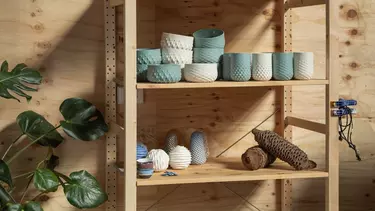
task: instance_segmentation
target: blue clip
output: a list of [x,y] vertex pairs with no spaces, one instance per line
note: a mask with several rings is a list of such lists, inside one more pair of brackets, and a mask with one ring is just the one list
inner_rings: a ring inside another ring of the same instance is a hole
[[332,106],[335,107],[353,106],[357,105],[357,101],[355,100],[347,100],[340,98],[339,101],[336,101],[332,102]]
[[173,172],[167,171],[165,171],[164,174],[160,175],[163,176],[177,176],[179,175]]

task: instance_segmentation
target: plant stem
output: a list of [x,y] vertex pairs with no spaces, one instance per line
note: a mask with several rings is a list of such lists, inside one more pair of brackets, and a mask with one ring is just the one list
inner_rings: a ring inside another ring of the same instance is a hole
[[[32,199],[28,201],[34,201],[38,198],[44,194],[48,193],[48,191],[45,191],[40,193]],[[65,184],[63,183],[64,184],[59,184],[58,186]]]
[[47,135],[51,132],[59,128],[60,127],[62,126],[60,125],[58,126],[46,133],[36,139],[20,150],[14,155],[6,162],[8,166],[15,158],[16,158],[21,154],[28,148],[34,144],[36,143]]
[[34,173],[34,171],[30,172],[29,172],[18,175],[14,177],[13,176],[13,180],[21,177],[28,176]]
[[72,180],[67,176],[59,172],[55,171],[53,171],[58,177],[62,177],[66,182],[68,182]]
[[31,177],[30,178],[26,187],[25,188],[21,198],[20,203],[22,203],[25,196],[27,192],[32,180],[33,180],[33,176]]
[[3,161],[4,159],[10,150],[17,142],[23,135],[26,135],[23,133],[17,137],[11,144],[7,149],[4,154],[2,158]]

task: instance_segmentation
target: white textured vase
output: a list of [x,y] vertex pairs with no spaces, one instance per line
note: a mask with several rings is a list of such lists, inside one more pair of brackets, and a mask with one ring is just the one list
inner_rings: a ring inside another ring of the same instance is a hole
[[189,150],[186,147],[182,146],[176,146],[169,154],[170,158],[169,165],[174,169],[186,169],[191,163],[191,154]]
[[193,82],[203,83],[206,82],[213,82],[217,79],[218,75],[218,64],[214,63],[197,63],[193,64],[188,64],[185,66],[184,73],[184,77],[186,81]]
[[271,79],[272,77],[272,53],[254,53],[253,56],[252,61],[253,59],[252,73],[252,77],[254,80],[261,81],[267,81]]
[[185,64],[191,64],[193,61],[193,51],[189,50],[176,49],[172,48],[162,48],[162,62],[165,64],[179,64],[181,68],[185,68]]
[[314,54],[311,52],[297,52],[299,53],[294,53],[294,77],[295,79],[304,80],[308,80],[312,78],[314,71]]
[[160,149],[153,149],[148,153],[147,158],[151,159],[153,162],[154,171],[158,172],[159,171],[163,171],[167,169],[169,165],[169,157],[167,153],[164,150]]

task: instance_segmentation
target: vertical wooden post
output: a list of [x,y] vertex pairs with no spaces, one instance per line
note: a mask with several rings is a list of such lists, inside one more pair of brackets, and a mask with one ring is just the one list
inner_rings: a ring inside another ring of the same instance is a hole
[[[116,76],[116,55],[115,22],[115,9],[110,6],[109,0],[106,0],[104,5],[105,35],[105,54],[106,58],[105,60],[106,64],[105,71],[106,82],[105,93],[105,119],[107,123],[116,122],[116,85],[113,81]],[[106,211],[108,211],[116,209],[116,196],[117,174],[116,169],[112,166],[116,161],[116,153],[117,149],[116,142],[116,134],[110,131],[106,136],[106,191],[108,195],[108,200],[106,203]]]
[[339,96],[338,90],[339,82],[339,66],[338,62],[339,58],[339,36],[338,38],[339,27],[337,21],[339,13],[339,5],[337,0],[327,0],[326,3],[326,71],[326,77],[329,81],[329,85],[326,85],[326,123],[327,127],[326,142],[326,167],[330,176],[326,180],[326,211],[339,211],[339,145],[337,129],[338,119],[330,115],[330,102],[338,100]]
[[[286,116],[289,116],[292,112],[292,87],[282,87],[281,94],[281,98],[280,121],[281,134],[287,141],[292,141],[292,127],[290,126],[285,127],[285,120]],[[281,5],[279,5],[280,11],[283,15],[282,22],[283,20],[282,27],[282,41],[281,45],[282,47],[282,51],[287,52],[292,52],[292,15],[288,0],[279,1]],[[289,179],[281,180],[281,211],[288,211],[292,210],[292,181]]]
[[124,79],[124,94],[125,104],[124,113],[125,151],[124,162],[125,186],[124,195],[125,211],[136,211],[137,196],[136,191],[136,156],[137,122],[137,106],[136,73],[136,57],[137,35],[137,24],[136,15],[137,9],[136,4],[136,0],[126,0],[124,3],[124,52],[125,56],[124,61],[125,66]]

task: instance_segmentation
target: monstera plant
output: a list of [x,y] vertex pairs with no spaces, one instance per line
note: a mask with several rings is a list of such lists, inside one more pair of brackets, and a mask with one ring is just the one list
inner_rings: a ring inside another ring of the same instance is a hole
[[[18,115],[17,120],[17,124],[20,130],[20,134],[10,145],[5,152],[0,161],[0,205],[2,211],[43,211],[38,198],[44,194],[57,191],[61,186],[69,203],[78,208],[96,208],[107,200],[107,195],[101,188],[95,177],[84,170],[73,172],[68,175],[63,174],[55,169],[58,165],[59,157],[54,154],[54,149],[58,147],[64,140],[63,136],[57,131],[61,128],[69,136],[73,139],[85,141],[93,141],[98,139],[108,131],[108,127],[104,120],[103,116],[97,108],[89,102],[80,98],[69,98],[62,102],[59,110],[63,118],[56,127],[50,123],[41,115],[33,111],[26,111]],[[7,99],[18,99],[10,94],[9,90],[18,95],[25,98],[29,101],[31,97],[22,91],[35,91],[37,90],[24,84],[40,84],[42,78],[38,71],[30,68],[23,64],[18,64],[10,73],[8,70],[8,62],[2,62],[0,74],[0,96]],[[20,175],[12,176],[9,166],[19,155],[27,151],[31,146],[36,144],[46,148],[47,153],[44,159],[40,161],[34,170]],[[17,178],[23,178],[28,178],[29,182],[25,188],[21,198],[18,202],[13,198],[12,193],[16,185],[13,181]],[[40,193],[28,202],[23,200],[29,187],[32,183]],[[29,141],[24,147],[19,150],[14,150],[12,156],[8,156],[16,143],[20,142],[27,139]],[[26,136],[27,138],[21,139]]]

